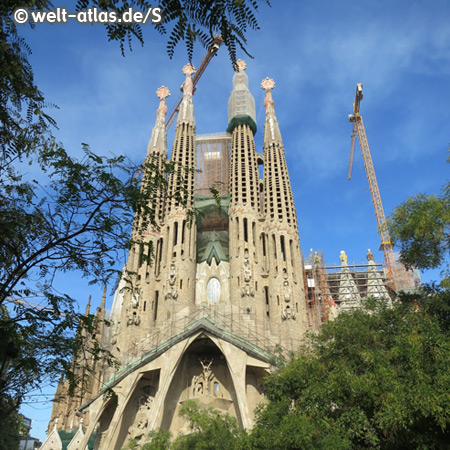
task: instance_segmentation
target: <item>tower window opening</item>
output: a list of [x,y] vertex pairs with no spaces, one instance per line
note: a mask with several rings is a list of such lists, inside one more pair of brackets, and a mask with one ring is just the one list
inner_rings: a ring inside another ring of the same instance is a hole
[[140,245],[139,243],[139,251],[138,268],[140,268],[141,267],[143,263],[144,245],[142,242]]
[[156,322],[157,318],[158,308],[159,292],[157,289],[155,292],[155,298],[154,305],[155,303],[154,312],[154,319]]
[[183,280],[181,278],[180,280],[180,289],[182,289],[182,284]]
[[151,265],[152,253],[153,247],[153,243],[150,241],[147,245],[147,265]]
[[285,261],[286,261],[285,248],[285,237],[283,236],[280,237],[281,250],[282,260]]
[[183,220],[182,225],[182,244],[184,244],[185,240],[185,232],[186,224],[186,220]]
[[173,245],[175,246],[177,244],[178,234],[178,222],[175,222],[174,225],[174,232]]
[[144,313],[146,310],[146,301],[144,301],[143,308]]
[[248,242],[248,222],[247,218],[244,218],[244,241],[247,242]]
[[263,255],[265,258],[266,254],[266,246],[265,233],[262,233],[261,235],[262,239],[262,243]]
[[264,286],[265,301],[266,305],[269,305],[269,290],[268,286]]

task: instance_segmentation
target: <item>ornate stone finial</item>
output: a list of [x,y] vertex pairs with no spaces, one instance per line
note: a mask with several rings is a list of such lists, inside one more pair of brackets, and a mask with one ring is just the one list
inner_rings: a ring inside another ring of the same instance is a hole
[[162,86],[157,89],[156,94],[161,100],[163,100],[169,96],[171,95],[169,90],[167,87],[163,86]]
[[[275,87],[275,83],[273,79],[266,77],[261,83],[261,88],[266,91],[266,95],[264,100],[264,104],[266,109],[266,114],[269,114],[269,116],[274,114],[274,102],[272,97],[271,90]],[[273,127],[273,123],[271,126],[272,139],[274,138]]]
[[243,72],[247,68],[247,64],[242,59],[238,59],[235,64],[235,70],[238,72]]
[[266,91],[266,92],[271,90],[275,87],[275,83],[273,79],[267,77],[261,81],[261,88]]
[[194,72],[195,74],[195,69],[193,65],[189,64],[186,64],[182,69],[182,71],[185,75],[190,77]]
[[368,249],[368,252],[366,256],[368,261],[374,261],[374,256],[370,249]]
[[341,250],[340,255],[340,260],[343,264],[347,264],[347,256],[344,250]]

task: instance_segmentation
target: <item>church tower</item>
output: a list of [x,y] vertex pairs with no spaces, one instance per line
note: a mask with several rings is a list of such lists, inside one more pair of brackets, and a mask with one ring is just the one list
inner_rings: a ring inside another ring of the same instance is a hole
[[255,408],[263,398],[261,380],[269,371],[273,352],[280,347],[288,351],[298,348],[307,327],[305,299],[297,218],[284,152],[284,148],[272,98],[273,81],[267,78],[260,84],[266,92],[263,148],[257,153],[254,137],[256,130],[255,101],[250,91],[245,62],[238,60],[228,103],[228,126],[226,132],[208,135],[197,135],[194,113],[192,77],[194,69],[190,64],[184,67],[183,97],[177,120],[171,156],[168,161],[165,125],[167,87],[158,88],[159,107],[147,151],[143,179],[157,179],[163,172],[159,190],[157,182],[146,194],[152,215],[147,224],[137,215],[133,234],[136,245],[130,251],[128,261],[114,299],[110,317],[111,327],[102,334],[121,367],[104,370],[97,375],[103,381],[78,410],[86,427],[80,449],[92,441],[96,450],[120,450],[130,438],[142,443],[150,430],[164,428],[175,434],[186,431],[186,423],[178,414],[182,403],[191,398],[200,404],[234,416],[243,428],[252,428]]

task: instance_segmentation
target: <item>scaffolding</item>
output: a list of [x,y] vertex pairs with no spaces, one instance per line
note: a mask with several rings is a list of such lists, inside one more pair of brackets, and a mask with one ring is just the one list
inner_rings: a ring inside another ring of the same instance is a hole
[[323,324],[329,320],[330,312],[330,307],[335,304],[329,288],[327,275],[325,271],[325,266],[323,252],[313,252],[311,248],[310,253],[306,259],[304,257],[303,272],[305,288],[305,296],[308,319],[308,325],[315,330],[319,330]]
[[231,136],[227,133],[215,133],[211,134],[197,135],[195,140],[197,151],[197,162],[198,168],[196,194],[197,197],[211,197],[211,188],[216,189],[220,196],[229,195],[229,156],[231,145]]

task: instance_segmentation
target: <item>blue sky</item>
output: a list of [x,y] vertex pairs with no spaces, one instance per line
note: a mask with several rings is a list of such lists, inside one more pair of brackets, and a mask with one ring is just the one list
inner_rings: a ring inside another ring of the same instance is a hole
[[[367,0],[273,1],[272,8],[262,5],[257,17],[262,30],[248,34],[248,48],[254,59],[238,53],[247,63],[250,89],[255,97],[258,131],[255,138],[258,151],[262,152],[263,103],[264,93],[258,85],[267,75],[276,81],[273,97],[283,139],[298,217],[302,250],[323,250],[328,264],[339,262],[339,250],[345,250],[351,262],[364,262],[367,249],[371,248],[378,262],[383,260],[376,222],[360,150],[357,144],[352,181],[347,181],[351,128],[347,115],[352,112],[356,82],[365,84],[361,109],[386,215],[409,196],[420,192],[436,194],[448,179],[449,166],[445,161],[448,154],[450,113],[450,3],[446,0],[410,1]],[[159,103],[154,91],[161,85],[168,86],[172,93],[167,102],[170,111],[178,95],[183,78],[181,68],[187,61],[185,49],[180,45],[171,61],[165,52],[165,40],[148,24],[144,31],[145,46],[134,43],[133,50],[122,57],[117,44],[108,42],[103,25],[80,25],[73,21],[63,25],[36,25],[34,31],[25,26],[20,29],[33,51],[31,59],[37,83],[49,102],[56,103],[61,109],[49,112],[58,122],[57,136],[73,154],[81,153],[81,142],[87,142],[97,154],[125,154],[137,162],[143,161]],[[194,98],[197,133],[223,132],[227,125],[227,101],[231,91],[233,71],[224,46],[203,75]],[[78,298],[83,309],[89,294],[99,303],[102,287],[93,287],[73,276],[60,281],[67,291]],[[51,411],[51,403],[37,403],[22,409],[27,416],[34,419],[32,434],[43,439]],[[197,68],[206,51],[198,45],[193,62]],[[425,281],[439,278],[438,270],[422,274]],[[55,0],[57,7],[66,5]]]

